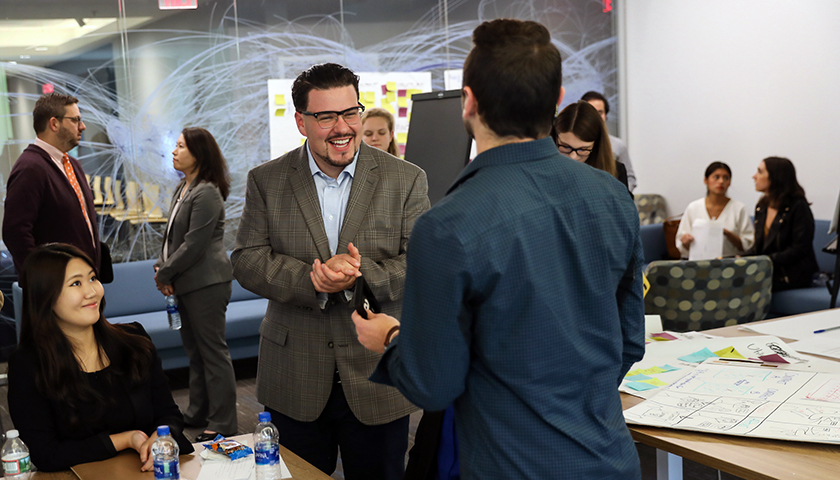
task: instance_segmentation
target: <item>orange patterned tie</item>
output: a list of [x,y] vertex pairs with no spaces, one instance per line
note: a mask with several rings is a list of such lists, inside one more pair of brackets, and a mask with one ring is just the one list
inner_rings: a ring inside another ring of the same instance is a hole
[[63,167],[70,183],[74,190],[79,201],[82,212],[92,236],[92,242],[93,240],[93,228],[85,207],[82,191],[78,182],[73,168],[68,155],[65,153],[63,157]]

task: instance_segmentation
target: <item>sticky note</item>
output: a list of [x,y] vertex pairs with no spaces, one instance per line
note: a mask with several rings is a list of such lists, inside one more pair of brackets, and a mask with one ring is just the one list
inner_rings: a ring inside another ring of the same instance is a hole
[[705,360],[709,358],[717,358],[717,356],[707,348],[703,348],[703,349],[688,355],[677,358],[680,360],[689,363],[701,363]]
[[304,145],[306,141],[306,137],[302,137],[304,138],[301,138],[301,145]]
[[386,95],[388,90],[387,87],[387,85],[382,85],[381,87],[382,95]]
[[391,81],[393,82],[387,82],[386,87],[387,87],[387,91],[391,92],[395,92],[397,90],[396,83],[396,82]]
[[646,275],[643,274],[643,298],[644,298],[650,289],[650,284],[646,276]]
[[399,144],[398,147],[400,155],[403,156],[405,155],[405,149],[406,149],[404,144]]
[[651,334],[651,337],[658,340],[675,340],[678,338],[665,332],[660,332],[662,333],[655,333]]
[[371,105],[375,104],[375,92],[371,91],[365,91],[361,96],[366,104],[371,104]]
[[656,378],[652,378],[647,380],[642,380],[639,382],[644,383],[645,383],[658,387],[665,386],[669,384]]
[[397,93],[398,97],[405,97],[406,95],[407,90],[405,89],[399,89]]
[[388,102],[384,101],[382,101],[381,104],[382,108],[383,108],[387,111],[393,114],[395,111],[394,107]]
[[389,103],[393,103],[396,99],[396,96],[394,92],[392,91],[388,91],[386,94],[386,98]]
[[741,354],[736,351],[734,347],[730,346],[713,353],[718,356],[722,358],[726,358],[745,359]]
[[403,118],[407,117],[408,109],[405,107],[400,107],[398,111],[399,111],[399,117]]
[[407,133],[397,133],[397,142],[403,144],[407,142]]
[[662,373],[666,372],[678,370],[680,370],[680,368],[678,367],[671,366],[668,364],[666,364],[660,367],[661,368],[662,368],[664,372]]
[[651,377],[646,375],[640,374],[624,377],[629,381],[637,381],[648,380],[654,377]]
[[281,117],[285,116],[285,109],[281,108],[279,108],[275,110],[275,116],[277,117]]
[[625,378],[628,378],[632,376],[639,375],[641,370],[640,369],[636,369],[636,370],[629,371],[625,376]]
[[275,104],[280,105],[284,105],[286,104],[285,95],[281,94],[276,94],[275,97]]
[[410,98],[412,95],[422,93],[422,90],[418,89],[408,89],[406,92],[406,96]]
[[665,370],[657,366],[649,368],[638,371],[639,374],[648,375],[654,375],[658,374],[663,373],[667,370]]
[[650,383],[638,382],[629,382],[625,385],[633,390],[640,391],[644,391],[653,389],[658,388]]
[[406,97],[399,97],[398,100],[398,106],[401,107],[407,107],[407,101]]
[[765,362],[774,363],[783,363],[785,364],[790,363],[784,359],[784,358],[777,354],[772,354],[770,355],[760,356],[759,359]]

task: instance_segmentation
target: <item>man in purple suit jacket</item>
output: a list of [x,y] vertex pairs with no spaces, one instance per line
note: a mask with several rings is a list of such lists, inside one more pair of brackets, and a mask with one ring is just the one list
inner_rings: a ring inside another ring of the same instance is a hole
[[67,95],[52,93],[43,96],[37,101],[33,113],[33,123],[37,139],[25,149],[12,168],[8,182],[2,231],[3,239],[11,254],[16,268],[20,274],[26,257],[38,245],[54,242],[68,243],[77,247],[89,255],[98,270],[100,266],[100,245],[92,192],[86,180],[85,174],[77,159],[67,156],[82,194],[81,202],[65,170],[64,159],[67,152],[78,145],[85,127],[80,115],[77,98]]

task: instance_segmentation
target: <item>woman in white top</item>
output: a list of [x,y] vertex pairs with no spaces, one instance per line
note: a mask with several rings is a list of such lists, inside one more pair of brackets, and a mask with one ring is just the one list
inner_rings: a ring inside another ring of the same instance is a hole
[[707,187],[707,195],[703,198],[691,202],[686,209],[681,219],[676,236],[676,244],[683,258],[688,258],[690,246],[694,240],[692,234],[692,226],[695,220],[715,220],[723,223],[724,233],[724,239],[722,253],[723,257],[730,257],[741,254],[752,246],[754,242],[754,225],[743,203],[725,196],[731,183],[731,168],[723,162],[713,162],[706,168],[704,182]]

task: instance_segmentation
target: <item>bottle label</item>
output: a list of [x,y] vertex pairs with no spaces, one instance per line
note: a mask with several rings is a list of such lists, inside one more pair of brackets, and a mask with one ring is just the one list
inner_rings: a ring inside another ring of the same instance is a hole
[[156,480],[176,480],[180,478],[179,471],[179,463],[177,459],[173,460],[167,461],[154,461],[154,476]]
[[26,456],[18,459],[6,460],[2,460],[3,464],[4,475],[15,475],[28,472],[30,471],[30,457]]
[[255,461],[256,465],[260,466],[267,465],[274,465],[279,463],[279,448],[277,444],[273,444],[268,448],[260,448],[256,449],[255,454]]
[[170,315],[179,313],[177,305],[167,305],[166,308],[167,313],[170,314]]

